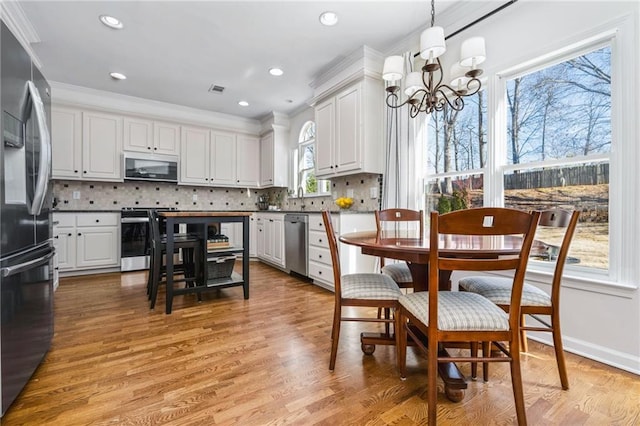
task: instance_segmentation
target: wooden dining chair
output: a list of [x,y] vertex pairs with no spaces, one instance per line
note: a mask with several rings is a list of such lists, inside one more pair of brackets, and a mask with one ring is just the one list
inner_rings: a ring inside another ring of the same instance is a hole
[[[579,218],[579,212],[560,209],[549,209],[541,212],[538,226],[538,230],[553,228],[564,228],[564,234],[558,253],[553,251],[551,246],[547,246],[547,250],[543,255],[550,261],[555,260],[555,267],[551,285],[550,295],[532,284],[524,282],[522,294],[520,328],[521,332],[521,347],[523,351],[527,352],[526,331],[536,331],[551,332],[553,337],[555,353],[562,388],[566,391],[569,387],[568,375],[566,369],[560,323],[560,294],[563,271],[566,263],[569,249]],[[466,291],[480,294],[508,312],[510,308],[511,282],[509,278],[485,276],[473,276],[464,278],[459,281],[459,289]],[[527,326],[525,322],[526,315],[530,315],[545,327]],[[483,370],[484,380],[489,380],[485,365]],[[549,316],[549,321],[539,317],[539,315]],[[475,364],[472,369],[472,377],[476,375]]]
[[[424,218],[423,211],[394,208],[375,211],[375,216],[377,231],[379,232],[383,230],[392,231],[404,231],[411,235],[418,237],[424,235]],[[410,270],[406,262],[397,262],[385,264],[385,258],[381,257],[380,262],[381,272],[389,276],[402,288],[414,288],[413,278]]]
[[[149,221],[150,255],[150,262],[147,286],[147,291],[150,302],[150,309],[154,309],[157,297],[158,289],[163,282],[162,278],[166,276],[166,271],[164,259],[168,255],[166,251],[167,238],[166,234],[160,234],[159,218],[156,210],[150,209],[148,212]],[[176,234],[174,237],[174,248],[182,250],[183,262],[174,266],[174,275],[183,275],[182,279],[174,280],[174,282],[185,282],[189,285],[194,285],[200,277],[203,266],[204,250],[202,238],[188,234]]]
[[[430,218],[429,291],[410,293],[399,297],[396,319],[397,346],[399,371],[403,379],[406,375],[406,348],[409,335],[417,346],[427,354],[427,371],[428,421],[430,425],[436,424],[436,414],[438,362],[509,362],[518,424],[526,425],[526,416],[520,366],[520,336],[519,332],[520,300],[526,267],[540,213],[503,208],[477,208],[457,211],[441,215],[432,211]],[[515,270],[510,302],[510,313],[506,312],[487,299],[475,293],[438,291],[439,270],[459,271]],[[459,235],[485,239],[491,237],[518,236],[522,238],[522,246],[517,254],[493,258],[453,258],[440,253],[439,242],[449,235]],[[439,350],[448,342],[473,342],[494,342],[501,352],[483,351],[483,358],[471,356],[460,356],[450,357]]]
[[358,273],[341,275],[340,261],[337,241],[329,211],[323,211],[322,215],[329,245],[333,268],[334,282],[334,312],[331,335],[331,350],[329,368],[332,372],[335,367],[341,325],[341,321],[352,321],[390,324],[394,322],[393,318],[387,315],[383,318],[369,317],[342,317],[342,310],[343,306],[381,308],[395,310],[398,298],[401,294],[399,287],[391,278],[386,275],[375,273]]

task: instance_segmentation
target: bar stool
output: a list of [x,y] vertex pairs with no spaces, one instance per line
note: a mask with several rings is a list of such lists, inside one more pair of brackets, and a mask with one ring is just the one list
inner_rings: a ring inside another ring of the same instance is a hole
[[[150,209],[148,212],[150,236],[150,261],[147,291],[150,302],[150,309],[154,309],[159,285],[165,282],[161,279],[166,276],[166,269],[164,260],[165,256],[174,254],[168,254],[166,248],[167,238],[166,234],[160,234],[159,218],[156,210]],[[189,286],[197,285],[198,280],[201,280],[204,253],[203,240],[197,237],[189,234],[174,234],[174,247],[182,251],[183,260],[181,264],[176,264],[174,268],[174,274],[184,275],[182,279],[174,280],[174,282],[184,282]]]

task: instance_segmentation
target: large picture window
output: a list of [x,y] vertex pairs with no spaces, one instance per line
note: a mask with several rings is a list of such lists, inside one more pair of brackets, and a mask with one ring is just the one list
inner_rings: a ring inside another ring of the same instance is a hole
[[[500,86],[488,89],[496,91],[496,102],[488,113],[487,94],[483,91],[465,100],[465,108],[458,112],[448,108],[428,116],[427,175],[425,181],[425,211],[437,210],[442,213],[458,209],[490,205],[539,210],[555,207],[580,210],[581,217],[570,252],[570,268],[579,268],[585,272],[608,271],[610,247],[609,226],[609,175],[612,140],[611,97],[611,47],[608,41],[532,64],[500,77]],[[552,245],[560,243],[557,235],[538,235],[541,240]],[[493,135],[486,130],[494,124]]]

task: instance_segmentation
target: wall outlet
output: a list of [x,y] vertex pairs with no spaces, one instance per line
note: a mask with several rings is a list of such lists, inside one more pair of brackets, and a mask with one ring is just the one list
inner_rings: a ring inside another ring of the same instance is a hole
[[379,195],[379,188],[376,186],[370,188],[370,198],[373,199],[377,199]]
[[192,196],[192,200],[193,202],[197,202],[198,200],[198,195],[194,193]]
[[73,199],[77,200],[81,198],[81,194],[80,191],[73,191],[72,196]]
[[333,191],[332,193],[332,197],[335,201],[338,197],[338,193],[335,191]]
[[347,189],[346,194],[347,197],[352,198],[354,197],[354,190],[352,189]]

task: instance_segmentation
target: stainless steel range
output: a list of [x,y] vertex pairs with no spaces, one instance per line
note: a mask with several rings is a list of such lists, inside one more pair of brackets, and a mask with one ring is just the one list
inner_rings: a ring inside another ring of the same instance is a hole
[[[121,212],[121,271],[132,271],[148,269],[149,265],[150,243],[150,234],[148,212],[151,208],[135,207],[137,208],[123,208]],[[175,208],[156,208],[157,211],[173,211],[178,210]],[[161,222],[161,233],[166,233],[166,229],[163,230]],[[179,233],[179,227],[173,231]]]

